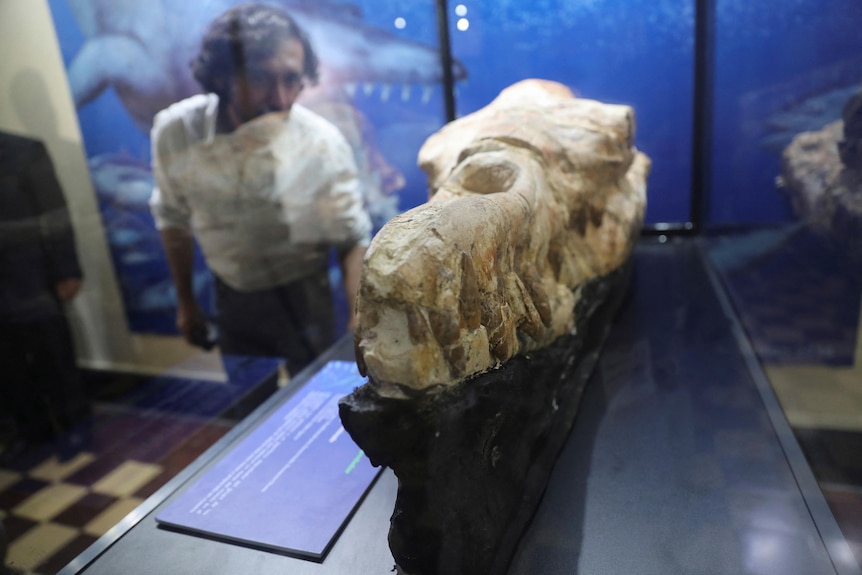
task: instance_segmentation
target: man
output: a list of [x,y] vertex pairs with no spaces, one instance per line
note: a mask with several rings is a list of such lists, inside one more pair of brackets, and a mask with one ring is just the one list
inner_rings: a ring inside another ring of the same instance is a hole
[[41,141],[8,133],[0,133],[0,371],[0,457],[10,457],[27,443],[37,443],[52,439],[89,415],[90,409],[77,366],[71,332],[66,318],[64,304],[74,298],[80,289],[82,275],[77,256],[73,232],[65,199],[46,148]]
[[178,298],[177,327],[188,341],[200,344],[206,319],[194,296],[192,273],[193,233],[215,278],[219,346],[223,354],[285,357],[289,373],[297,373],[333,342],[334,312],[327,271],[330,251],[335,247],[345,286],[351,319],[363,256],[370,239],[370,221],[364,208],[351,149],[337,128],[295,102],[306,82],[317,82],[318,60],[305,35],[284,11],[262,4],[243,4],[224,13],[209,24],[199,54],[192,64],[194,76],[206,92],[173,105],[156,115],[152,132],[153,166],[156,184],[150,204],[162,238]]

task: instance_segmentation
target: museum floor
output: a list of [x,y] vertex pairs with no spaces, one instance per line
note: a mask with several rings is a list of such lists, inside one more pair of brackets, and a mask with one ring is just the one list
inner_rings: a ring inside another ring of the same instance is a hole
[[53,575],[122,519],[231,429],[244,416],[277,389],[277,365],[272,360],[248,360],[240,376],[229,384],[168,377],[151,377],[83,372],[94,412],[92,419],[78,424],[73,431],[81,448],[72,451],[61,441],[32,446],[0,467],[0,512],[10,543],[6,565],[16,574]]
[[[851,264],[841,250],[794,225],[751,232],[741,232],[695,240],[712,265],[746,335],[741,344],[751,348],[782,407],[785,416],[857,561],[862,565],[862,364],[862,340],[859,336],[862,266]],[[259,372],[241,389],[226,389],[218,384],[156,378],[92,377],[94,420],[83,430],[90,435],[84,449],[59,461],[50,445],[36,446],[0,469],[0,511],[11,541],[7,564],[20,573],[54,574],[233,427],[238,418],[275,387]]]

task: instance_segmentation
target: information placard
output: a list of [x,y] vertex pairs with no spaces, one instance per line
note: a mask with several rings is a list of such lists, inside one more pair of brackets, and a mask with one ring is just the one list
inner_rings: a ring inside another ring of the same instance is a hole
[[365,382],[353,362],[333,361],[328,363],[298,391],[156,516],[156,521],[162,526],[231,542],[319,561],[323,559],[351,515],[379,473],[342,427],[338,414],[338,400]]

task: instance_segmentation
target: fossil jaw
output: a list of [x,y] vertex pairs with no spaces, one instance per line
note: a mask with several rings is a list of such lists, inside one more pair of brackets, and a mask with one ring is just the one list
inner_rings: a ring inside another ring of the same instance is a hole
[[429,176],[430,202],[391,219],[375,237],[366,255],[358,299],[355,337],[359,367],[393,395],[451,385],[503,363],[514,356],[544,347],[572,329],[579,285],[590,279],[609,273],[626,261],[642,225],[650,160],[634,148],[634,111],[629,107],[574,98],[564,85],[529,79],[506,89],[486,108],[451,123],[429,138],[419,153],[419,163]]

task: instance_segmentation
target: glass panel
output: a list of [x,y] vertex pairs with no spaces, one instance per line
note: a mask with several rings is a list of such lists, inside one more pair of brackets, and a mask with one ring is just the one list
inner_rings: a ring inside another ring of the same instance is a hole
[[859,32],[862,5],[852,0],[835,0],[824,4],[815,0],[804,0],[782,5],[780,11],[764,3],[753,3],[742,0],[720,0],[716,2],[714,104],[712,179],[708,221],[716,225],[727,225],[782,222],[791,219],[789,204],[776,188],[776,178],[780,172],[780,154],[798,132],[821,129],[828,122],[840,119],[842,106],[862,80],[862,36]]
[[[860,294],[862,287],[859,165],[852,167],[854,154],[841,154],[854,148],[858,163],[859,135],[851,133],[859,120],[862,74],[862,5],[851,0],[801,0],[776,6],[739,0],[716,1],[712,180],[709,200],[707,253],[719,275],[808,465],[838,525],[849,544],[835,557],[853,573],[862,562],[860,520],[862,476],[857,462],[862,444],[860,381]],[[844,109],[851,116],[853,97],[857,103],[855,121],[841,122]]]
[[371,209],[376,228],[393,215],[425,202],[427,198],[426,175],[417,167],[417,153],[426,139],[446,122],[435,3],[431,0],[404,2],[393,2],[385,0],[356,0],[352,3],[361,9],[371,32],[381,36],[368,38],[368,44],[360,49],[362,56],[356,58],[368,71],[367,78],[356,85],[352,103],[368,120],[373,129],[373,139],[384,162],[394,170],[381,173],[384,198],[380,198],[381,207]]
[[[237,2],[192,3],[162,14],[160,4],[113,8],[92,30],[88,30],[93,4],[79,3],[73,11],[66,2],[54,0],[50,3],[76,103],[91,173],[130,328],[132,332],[175,334],[173,289],[163,251],[147,204],[152,184],[149,132],[154,114],[168,104],[200,91],[187,65],[195,54],[204,25],[224,8]],[[295,6],[294,11],[320,53],[323,72],[320,86],[308,88],[298,100],[339,126],[353,145],[375,230],[399,212],[426,201],[425,177],[416,165],[416,154],[423,140],[444,123],[435,7],[433,2],[410,3],[409,9],[374,0],[364,2]],[[201,252],[195,251],[194,291],[204,309],[213,311],[213,280]],[[144,39],[139,51],[118,38],[105,38],[114,26],[124,27],[123,15],[131,13],[139,24],[119,33]],[[339,323],[344,325],[344,301],[339,301]],[[340,281],[336,268],[332,280]]]
[[653,168],[649,179],[647,222],[687,222],[690,217],[694,2],[685,0],[664,0],[653,2],[634,2],[619,0],[580,2],[549,0],[531,3],[510,1],[472,0],[449,4],[453,55],[467,68],[468,80],[458,83],[456,100],[458,115],[467,114],[487,104],[506,86],[524,78],[541,78],[563,82],[581,97],[630,105],[635,108],[637,121],[637,146],[653,159]]
[[[308,47],[279,14],[248,13],[220,28],[212,23],[240,0],[125,2],[45,0],[41,19],[49,33],[52,17],[61,53],[60,86],[67,76],[72,98],[69,126],[80,128],[85,158],[81,158],[82,186],[49,187],[59,217],[62,196],[68,199],[84,274],[81,293],[65,309],[51,298],[54,286],[40,276],[53,321],[39,332],[8,324],[0,313],[0,353],[6,381],[0,388],[0,516],[16,538],[33,524],[17,504],[59,480],[68,480],[68,509],[50,508],[79,528],[109,506],[117,512],[88,527],[86,543],[75,540],[76,549],[58,548],[58,557],[71,558],[179,472],[346,332],[349,314],[343,269],[358,263],[351,258],[389,218],[426,200],[425,176],[415,164],[420,144],[445,123],[435,3],[429,0],[402,7],[381,1],[283,3],[320,59],[316,83]],[[44,136],[56,131],[41,84],[19,82],[16,97],[44,121]],[[20,351],[26,345],[60,348],[72,381],[64,383],[41,368],[49,356]],[[169,271],[184,266],[171,258],[172,245],[192,248],[190,295]],[[17,257],[22,277],[42,274],[39,257]],[[34,144],[34,166],[46,182],[51,174],[48,156]],[[210,321],[200,322],[196,312],[178,317],[179,300],[194,300]],[[33,232],[24,255],[39,254],[39,239]],[[38,548],[25,561],[40,562],[53,550]],[[98,481],[101,487],[79,504],[74,499]],[[194,326],[185,339],[178,337],[177,321]],[[68,142],[73,157],[80,159],[79,142]],[[62,312],[68,312],[77,350]],[[208,29],[212,41],[202,50],[202,39]],[[241,44],[229,44],[222,36],[241,38]],[[6,343],[17,338],[22,345],[11,349]],[[7,306],[4,282],[0,304]],[[41,569],[55,573],[63,564]]]

